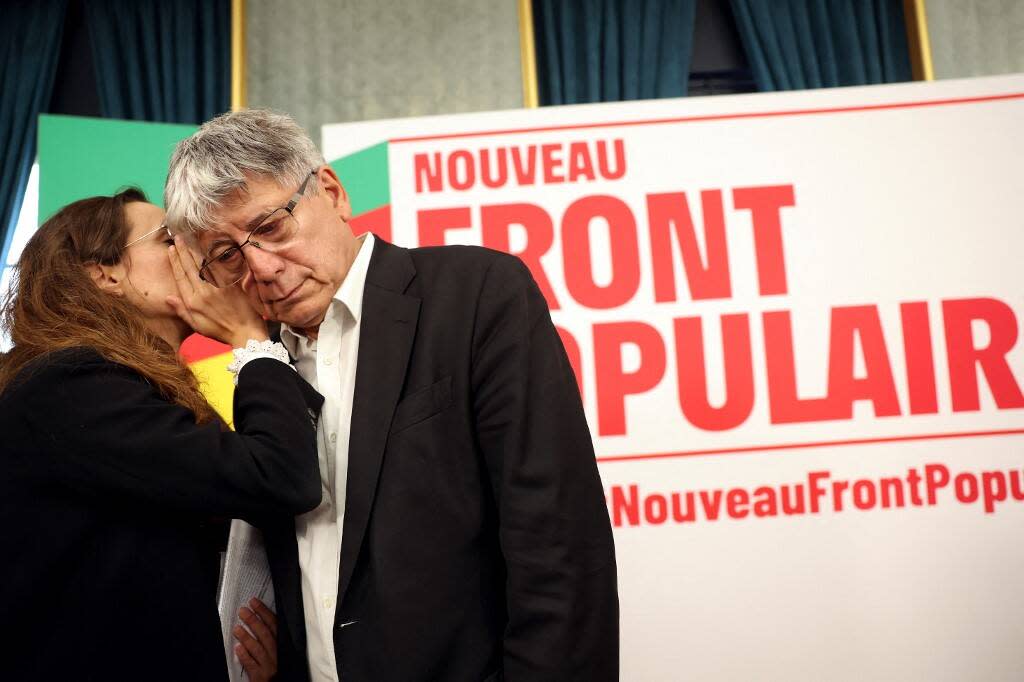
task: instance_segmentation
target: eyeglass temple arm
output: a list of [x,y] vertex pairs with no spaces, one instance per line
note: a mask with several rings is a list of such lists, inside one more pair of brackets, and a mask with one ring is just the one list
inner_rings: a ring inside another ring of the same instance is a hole
[[310,179],[317,174],[318,169],[312,169],[298,189],[284,208],[290,213],[291,213],[304,194]]

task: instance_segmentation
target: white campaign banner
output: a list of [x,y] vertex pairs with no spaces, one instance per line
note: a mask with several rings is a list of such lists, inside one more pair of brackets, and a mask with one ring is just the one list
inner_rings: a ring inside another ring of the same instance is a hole
[[1024,669],[1024,419],[1024,352],[1021,340],[1024,177],[1024,75],[959,81],[552,108],[325,126],[322,141],[328,159],[388,140],[391,239],[400,245],[481,244],[518,254],[528,264],[546,296],[580,381],[616,537],[620,582],[623,680],[1019,679]]

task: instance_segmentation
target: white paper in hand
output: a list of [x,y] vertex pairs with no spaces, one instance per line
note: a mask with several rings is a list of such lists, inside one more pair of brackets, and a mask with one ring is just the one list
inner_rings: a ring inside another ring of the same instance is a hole
[[233,627],[240,622],[238,615],[239,607],[248,606],[248,601],[255,596],[272,610],[276,610],[271,576],[262,534],[259,530],[243,521],[232,519],[219,594],[218,605],[230,682],[242,682],[248,678],[233,650],[237,641],[232,634]]

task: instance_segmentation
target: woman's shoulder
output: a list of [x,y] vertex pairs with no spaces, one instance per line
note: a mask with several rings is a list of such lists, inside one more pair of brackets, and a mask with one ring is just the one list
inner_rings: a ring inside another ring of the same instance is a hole
[[84,346],[78,346],[59,349],[45,353],[29,361],[10,381],[4,392],[4,398],[9,399],[23,390],[49,385],[58,385],[72,376],[94,373],[98,375],[132,373],[129,369],[106,358],[95,348]]
[[42,371],[75,371],[103,365],[118,366],[114,362],[104,357],[97,349],[87,346],[74,346],[47,352],[35,358],[26,364],[24,369],[34,373]]

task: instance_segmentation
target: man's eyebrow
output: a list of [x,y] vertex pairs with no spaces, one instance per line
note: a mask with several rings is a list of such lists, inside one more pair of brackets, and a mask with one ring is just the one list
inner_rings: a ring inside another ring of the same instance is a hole
[[225,235],[221,236],[221,237],[214,239],[207,249],[205,251],[207,256],[217,247],[224,244],[229,244],[233,246],[236,245],[234,241]]
[[284,207],[282,206],[277,206],[277,207],[266,209],[251,220],[246,224],[245,231],[251,231],[257,227],[269,217]]
[[246,225],[245,230],[250,231],[259,226],[263,221],[277,210],[276,208],[265,210],[249,221]]

